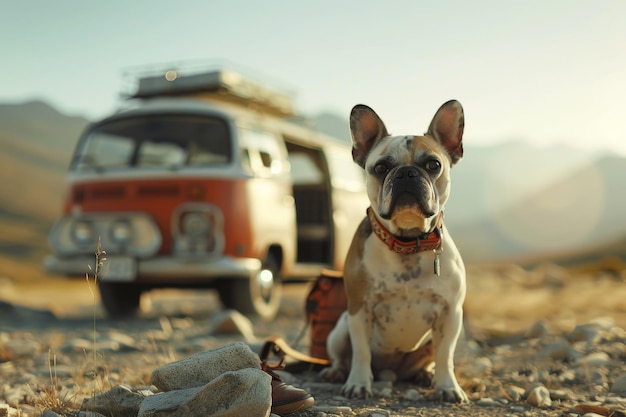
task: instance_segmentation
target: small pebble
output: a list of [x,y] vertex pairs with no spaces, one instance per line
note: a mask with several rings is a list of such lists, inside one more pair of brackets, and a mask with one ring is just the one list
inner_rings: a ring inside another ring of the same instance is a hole
[[621,374],[613,383],[611,387],[611,391],[612,393],[621,394],[626,394],[626,372],[625,374]]
[[491,398],[487,397],[483,398],[482,398],[475,402],[476,405],[484,407],[500,406],[501,404],[495,400]]
[[387,387],[388,388],[382,388],[384,389],[380,390],[378,396],[382,398],[388,398],[386,399],[392,398],[392,389]]
[[531,390],[527,397],[527,403],[539,407],[549,407],[552,405],[552,401],[550,397],[550,394],[546,387],[542,385],[540,385]]
[[408,389],[402,394],[402,398],[406,400],[413,401],[418,401],[421,397],[420,393],[417,390],[413,389]]
[[525,390],[523,388],[516,386],[513,385],[508,387],[505,390],[507,394],[511,399],[513,401],[519,401],[523,398],[525,394]]

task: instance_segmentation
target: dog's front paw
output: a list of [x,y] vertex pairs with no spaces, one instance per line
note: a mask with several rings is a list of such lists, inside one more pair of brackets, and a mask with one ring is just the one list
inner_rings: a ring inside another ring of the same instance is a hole
[[356,398],[354,399],[360,398],[369,399],[372,395],[371,388],[371,384],[354,384],[347,382],[342,389],[342,394],[347,398]]
[[369,367],[363,368],[353,367],[347,380],[342,389],[342,394],[348,398],[363,398],[367,399],[372,396],[371,388],[373,379],[373,375]]
[[446,387],[436,388],[434,394],[434,400],[439,401],[453,403],[465,403],[470,402],[466,394],[461,387],[456,384],[451,387]]
[[338,368],[333,367],[329,367],[322,370],[319,375],[322,379],[328,382],[335,383],[340,383],[346,381],[346,375],[344,371]]

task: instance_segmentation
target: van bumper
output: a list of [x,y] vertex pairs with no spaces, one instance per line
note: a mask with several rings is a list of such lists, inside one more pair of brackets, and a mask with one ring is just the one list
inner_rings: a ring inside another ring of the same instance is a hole
[[[124,256],[106,255],[106,259],[99,269],[99,279],[111,281],[124,282],[151,283],[170,284],[175,287],[177,283],[200,283],[220,278],[250,278],[256,276],[261,269],[262,264],[260,260],[253,258],[234,258],[226,256],[208,258],[161,257],[148,259],[136,259]],[[76,277],[94,276],[94,255],[81,257],[63,258],[55,256],[49,256],[44,259],[44,266],[47,273]]]

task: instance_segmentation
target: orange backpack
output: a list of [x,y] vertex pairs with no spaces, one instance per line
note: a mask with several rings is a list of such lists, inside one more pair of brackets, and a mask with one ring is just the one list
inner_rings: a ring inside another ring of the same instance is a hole
[[330,362],[326,347],[326,340],[341,315],[347,308],[347,300],[344,288],[342,272],[324,269],[313,284],[306,298],[305,307],[307,324],[310,328],[310,346],[308,355],[295,349],[280,336],[275,336],[268,339],[262,348],[260,355],[262,360],[274,355],[282,358],[290,357],[301,364],[290,364],[294,370],[303,367],[300,365],[328,366]]
[[314,357],[325,359],[329,359],[326,347],[326,341],[329,334],[337,322],[340,316],[347,308],[347,300],[344,287],[342,271],[323,270],[321,274],[317,279],[307,297],[305,307],[308,322],[310,326],[311,341],[310,342],[310,355]]

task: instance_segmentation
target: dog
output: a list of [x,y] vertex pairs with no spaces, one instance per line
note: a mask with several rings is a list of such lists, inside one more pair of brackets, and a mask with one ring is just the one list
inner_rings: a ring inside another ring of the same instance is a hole
[[[322,377],[331,382],[345,382],[341,392],[348,398],[370,398],[373,378],[419,381],[426,375],[430,376],[436,398],[449,402],[467,402],[468,398],[455,378],[453,358],[463,321],[463,306],[466,290],[464,265],[460,254],[443,224],[443,211],[450,192],[450,168],[463,157],[464,112],[460,102],[451,99],[439,108],[424,136],[391,136],[379,116],[368,106],[356,105],[350,115],[353,160],[365,170],[367,194],[371,205],[355,234],[345,260],[344,281],[348,306],[329,335],[326,346],[332,364],[322,372]],[[430,372],[434,358],[434,376]]]

